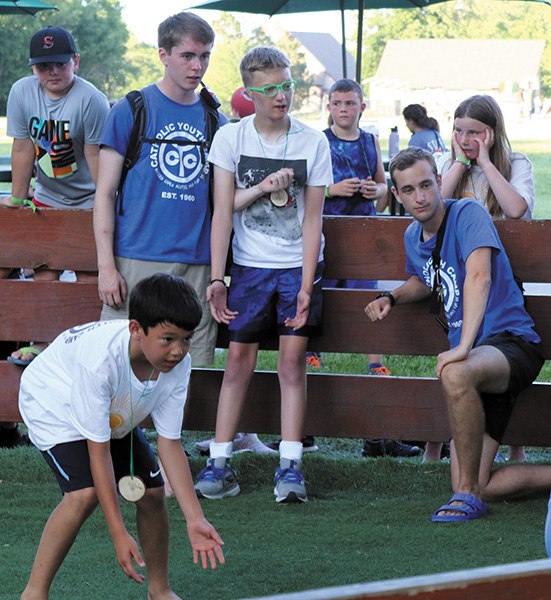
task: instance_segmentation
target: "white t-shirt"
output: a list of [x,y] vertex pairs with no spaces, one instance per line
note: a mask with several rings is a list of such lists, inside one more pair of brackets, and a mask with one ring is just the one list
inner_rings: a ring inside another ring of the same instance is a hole
[[[271,173],[285,167],[294,169],[294,177],[289,187],[290,203],[282,208],[275,207],[267,197],[261,197],[251,205],[233,215],[234,236],[233,241],[233,261],[239,265],[260,268],[292,268],[302,266],[302,224],[304,216],[305,186],[328,186],[332,181],[332,170],[329,145],[325,136],[290,116],[290,131],[276,142],[269,142],[261,138],[254,125],[254,114],[236,123],[226,125],[216,133],[209,155],[211,163],[235,174],[235,188],[250,188],[259,183]],[[319,259],[323,259],[323,236]]]
[[130,391],[129,338],[128,320],[114,320],[89,323],[71,328],[58,336],[55,341],[31,362],[22,375],[19,396],[19,408],[24,421],[28,428],[31,441],[43,452],[57,444],[86,439],[99,443],[121,438],[130,432],[131,425],[136,426],[150,414],[158,434],[168,439],[180,439],[184,408],[191,369],[191,360],[189,355],[168,373],[160,373],[156,381],[142,382],[131,372],[132,387]]
[[[535,202],[535,189],[532,165],[530,161],[524,154],[513,152],[510,155],[512,163],[511,177],[509,183],[524,199],[528,207],[522,218],[531,220]],[[474,198],[486,206],[489,185],[485,175],[481,167],[477,165],[471,165],[469,170],[471,186],[464,191],[463,198]],[[438,172],[444,177],[451,167],[451,152],[446,152],[437,162]]]

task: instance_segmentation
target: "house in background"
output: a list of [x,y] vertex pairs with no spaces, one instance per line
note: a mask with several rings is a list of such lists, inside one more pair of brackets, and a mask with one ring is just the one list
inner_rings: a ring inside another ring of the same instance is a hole
[[410,103],[424,104],[430,115],[441,121],[450,120],[457,105],[464,99],[475,94],[490,94],[499,102],[506,119],[517,119],[522,116],[528,117],[539,97],[540,83],[539,75],[541,59],[545,44],[544,40],[419,39],[415,40],[393,40],[387,42],[375,77],[368,79],[364,88],[368,92],[369,104],[365,115],[400,117],[402,109]]
[[[329,33],[306,32],[289,32],[293,37],[303,46],[308,71],[313,77],[310,105],[311,111],[326,111],[328,91],[335,82],[343,77],[342,47],[340,42]],[[346,51],[346,61],[347,77],[354,80],[356,65],[355,60],[350,53]]]

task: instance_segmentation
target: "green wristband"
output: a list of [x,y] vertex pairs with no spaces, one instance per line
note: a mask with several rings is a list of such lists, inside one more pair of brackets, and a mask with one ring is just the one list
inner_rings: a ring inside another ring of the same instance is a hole
[[331,197],[329,195],[329,186],[326,186],[325,191],[325,197],[327,198]]
[[24,206],[28,206],[33,210],[31,211],[36,212],[36,206],[32,201],[27,199],[23,200],[16,198],[12,195],[11,197],[11,201]]
[[455,162],[458,162],[462,164],[468,168],[470,167],[470,162],[467,158],[463,157],[456,157]]

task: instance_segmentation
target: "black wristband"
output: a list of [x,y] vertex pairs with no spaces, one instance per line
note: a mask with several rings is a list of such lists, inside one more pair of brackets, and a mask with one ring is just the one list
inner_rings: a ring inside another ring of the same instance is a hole
[[395,306],[396,302],[396,301],[392,293],[388,291],[382,291],[376,298],[378,299],[382,297],[388,297],[391,303],[391,308]]
[[223,279],[212,279],[209,283],[209,285],[211,285],[216,282],[221,282],[226,288],[228,287],[226,283]]

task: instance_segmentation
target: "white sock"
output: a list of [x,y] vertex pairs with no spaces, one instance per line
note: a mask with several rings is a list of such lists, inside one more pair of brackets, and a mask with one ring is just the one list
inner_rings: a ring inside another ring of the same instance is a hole
[[210,442],[210,458],[222,458],[231,459],[233,454],[233,441],[225,443]]
[[279,448],[280,458],[284,458],[290,460],[302,460],[303,451],[303,447],[302,442],[292,441],[285,441],[281,440]]

